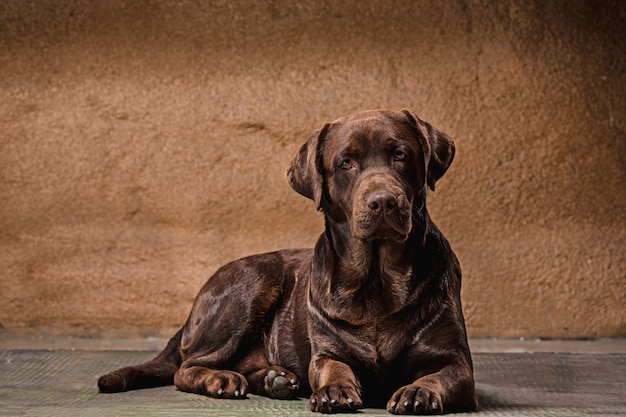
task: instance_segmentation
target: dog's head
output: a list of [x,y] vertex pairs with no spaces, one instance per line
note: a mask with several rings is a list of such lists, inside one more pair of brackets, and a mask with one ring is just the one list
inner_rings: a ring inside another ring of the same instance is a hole
[[399,112],[384,110],[362,112],[336,120],[315,132],[301,148],[287,170],[291,186],[299,193],[314,200],[330,220],[349,224],[351,233],[355,238],[365,240],[388,239],[405,241],[412,229],[414,215],[421,210],[425,202],[427,188],[434,190],[436,181],[443,176],[453,160],[455,148],[452,139],[406,110]]

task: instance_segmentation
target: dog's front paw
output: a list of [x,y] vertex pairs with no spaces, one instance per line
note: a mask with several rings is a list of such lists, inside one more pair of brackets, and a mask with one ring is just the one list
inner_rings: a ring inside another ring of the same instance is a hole
[[263,382],[264,382],[264,389],[268,396],[279,399],[291,399],[295,397],[299,388],[299,383],[296,375],[286,369],[279,367],[270,367],[268,370]]
[[358,392],[352,385],[331,384],[320,388],[313,393],[310,398],[309,405],[310,410],[315,412],[328,413],[353,412],[363,407],[361,398]]
[[443,414],[443,406],[441,396],[436,392],[425,386],[421,386],[416,384],[411,384],[401,388],[394,393],[387,405],[387,411],[393,414]]

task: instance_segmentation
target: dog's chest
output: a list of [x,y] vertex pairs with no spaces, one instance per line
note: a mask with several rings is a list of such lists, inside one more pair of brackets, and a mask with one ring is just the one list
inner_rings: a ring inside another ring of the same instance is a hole
[[405,336],[405,331],[395,321],[377,320],[370,324],[362,326],[354,332],[356,343],[351,344],[351,354],[359,360],[364,365],[373,369],[384,368],[396,360],[401,353],[406,349],[409,338]]

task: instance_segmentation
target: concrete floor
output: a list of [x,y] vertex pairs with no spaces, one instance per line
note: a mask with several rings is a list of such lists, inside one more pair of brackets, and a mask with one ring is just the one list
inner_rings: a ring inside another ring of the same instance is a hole
[[[281,401],[254,396],[244,400],[220,400],[179,392],[172,386],[114,394],[99,394],[96,385],[97,378],[110,370],[151,359],[167,340],[158,338],[106,340],[101,339],[0,335],[0,416],[70,416],[192,416],[201,415],[224,416],[315,415],[307,411],[307,400]],[[626,344],[625,340],[565,341],[472,340],[477,390],[481,407],[480,415],[509,416],[626,416]],[[388,416],[384,410],[367,409],[358,414],[370,416]]]
[[[0,350],[13,349],[26,349],[85,350],[133,350],[160,351],[166,344],[169,338],[159,337],[130,338],[112,337],[83,337],[61,336],[42,334],[16,334],[0,332]],[[578,353],[626,353],[626,339],[616,339],[562,340],[527,339],[470,339],[470,348],[473,353],[498,352],[509,353],[550,352],[557,353],[561,352]]]

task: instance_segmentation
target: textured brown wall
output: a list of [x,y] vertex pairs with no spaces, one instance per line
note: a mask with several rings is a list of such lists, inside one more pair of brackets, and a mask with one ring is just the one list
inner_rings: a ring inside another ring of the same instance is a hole
[[7,1],[0,2],[0,324],[11,331],[53,330],[80,334],[117,329],[160,331],[181,325],[201,284],[222,262],[251,253],[313,244],[323,225],[313,204],[289,189],[284,174],[287,164],[311,131],[339,116],[370,108],[409,108],[457,139],[457,158],[430,198],[431,213],[459,255],[464,273],[463,297],[468,328],[471,336],[550,337],[626,336],[626,6],[621,1],[348,1],[106,1]]

